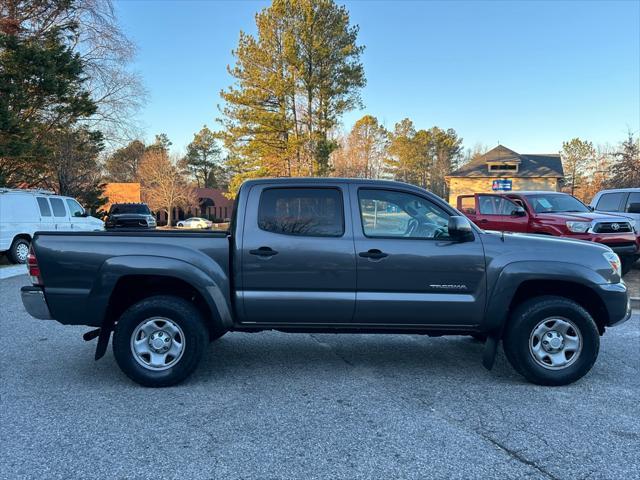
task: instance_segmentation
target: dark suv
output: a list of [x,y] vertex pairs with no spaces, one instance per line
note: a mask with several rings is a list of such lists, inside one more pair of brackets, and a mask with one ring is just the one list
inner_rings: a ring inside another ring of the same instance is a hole
[[111,205],[108,215],[105,222],[105,229],[114,229],[118,228],[135,229],[154,229],[156,226],[156,221],[147,205],[143,203],[117,203]]

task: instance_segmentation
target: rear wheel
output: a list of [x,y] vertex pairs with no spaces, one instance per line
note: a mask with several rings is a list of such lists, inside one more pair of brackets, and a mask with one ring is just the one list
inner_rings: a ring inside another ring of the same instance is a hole
[[8,252],[8,257],[11,262],[17,264],[24,264],[26,263],[30,247],[30,242],[28,239],[21,237],[14,239],[14,240]]
[[515,369],[531,382],[541,385],[567,385],[581,378],[591,369],[597,358],[599,347],[599,335],[596,325],[589,313],[578,304],[566,298],[550,296],[533,298],[519,306],[514,312],[508,324],[503,341],[506,357]]
[[140,301],[125,311],[118,321],[113,338],[113,352],[119,367],[129,378],[142,385],[150,387],[164,387],[176,384],[187,378],[196,368],[207,346],[209,334],[198,310],[189,302],[179,297],[167,296],[154,296]]

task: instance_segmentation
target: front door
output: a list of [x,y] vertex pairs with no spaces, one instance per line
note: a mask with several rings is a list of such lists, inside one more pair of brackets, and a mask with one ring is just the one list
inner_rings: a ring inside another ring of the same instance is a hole
[[523,233],[528,231],[528,215],[525,210],[525,216],[519,216],[515,213],[523,208],[525,208],[508,198],[500,195],[482,194],[478,194],[478,207],[474,222],[483,229],[496,231],[519,232]]
[[351,185],[352,215],[354,219],[354,237],[357,257],[357,283],[355,323],[380,323],[392,325],[467,326],[479,324],[484,314],[486,291],[484,251],[478,233],[472,241],[462,243],[450,240],[447,229],[449,217],[458,214],[442,201],[425,193],[407,190]]
[[241,276],[237,289],[238,301],[244,307],[240,314],[244,323],[304,324],[345,323],[352,321],[355,301],[356,267],[351,220],[345,220],[345,212],[349,211],[348,187],[345,183],[318,187],[302,184],[298,188],[288,183],[286,187],[255,185],[250,191],[245,215],[243,240],[240,248]]

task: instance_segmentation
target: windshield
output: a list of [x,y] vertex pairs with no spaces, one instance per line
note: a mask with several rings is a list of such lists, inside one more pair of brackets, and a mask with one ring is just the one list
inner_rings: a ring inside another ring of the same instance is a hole
[[120,205],[114,205],[111,207],[110,214],[137,214],[150,215],[150,211],[147,205],[143,204],[122,204]]
[[537,195],[531,195],[527,197],[535,212],[540,213],[572,212],[585,213],[590,211],[584,204],[571,195],[561,194],[539,194]]

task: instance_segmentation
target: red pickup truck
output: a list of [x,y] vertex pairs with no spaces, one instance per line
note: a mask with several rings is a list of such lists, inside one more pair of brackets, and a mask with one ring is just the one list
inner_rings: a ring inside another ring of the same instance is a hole
[[457,198],[457,208],[482,229],[515,232],[543,234],[597,242],[609,246],[621,258],[623,273],[628,272],[634,262],[639,258],[635,229],[640,227],[635,225],[633,220],[624,216],[595,212],[571,195],[557,192],[531,191],[533,192],[511,192],[507,193],[463,195]]

